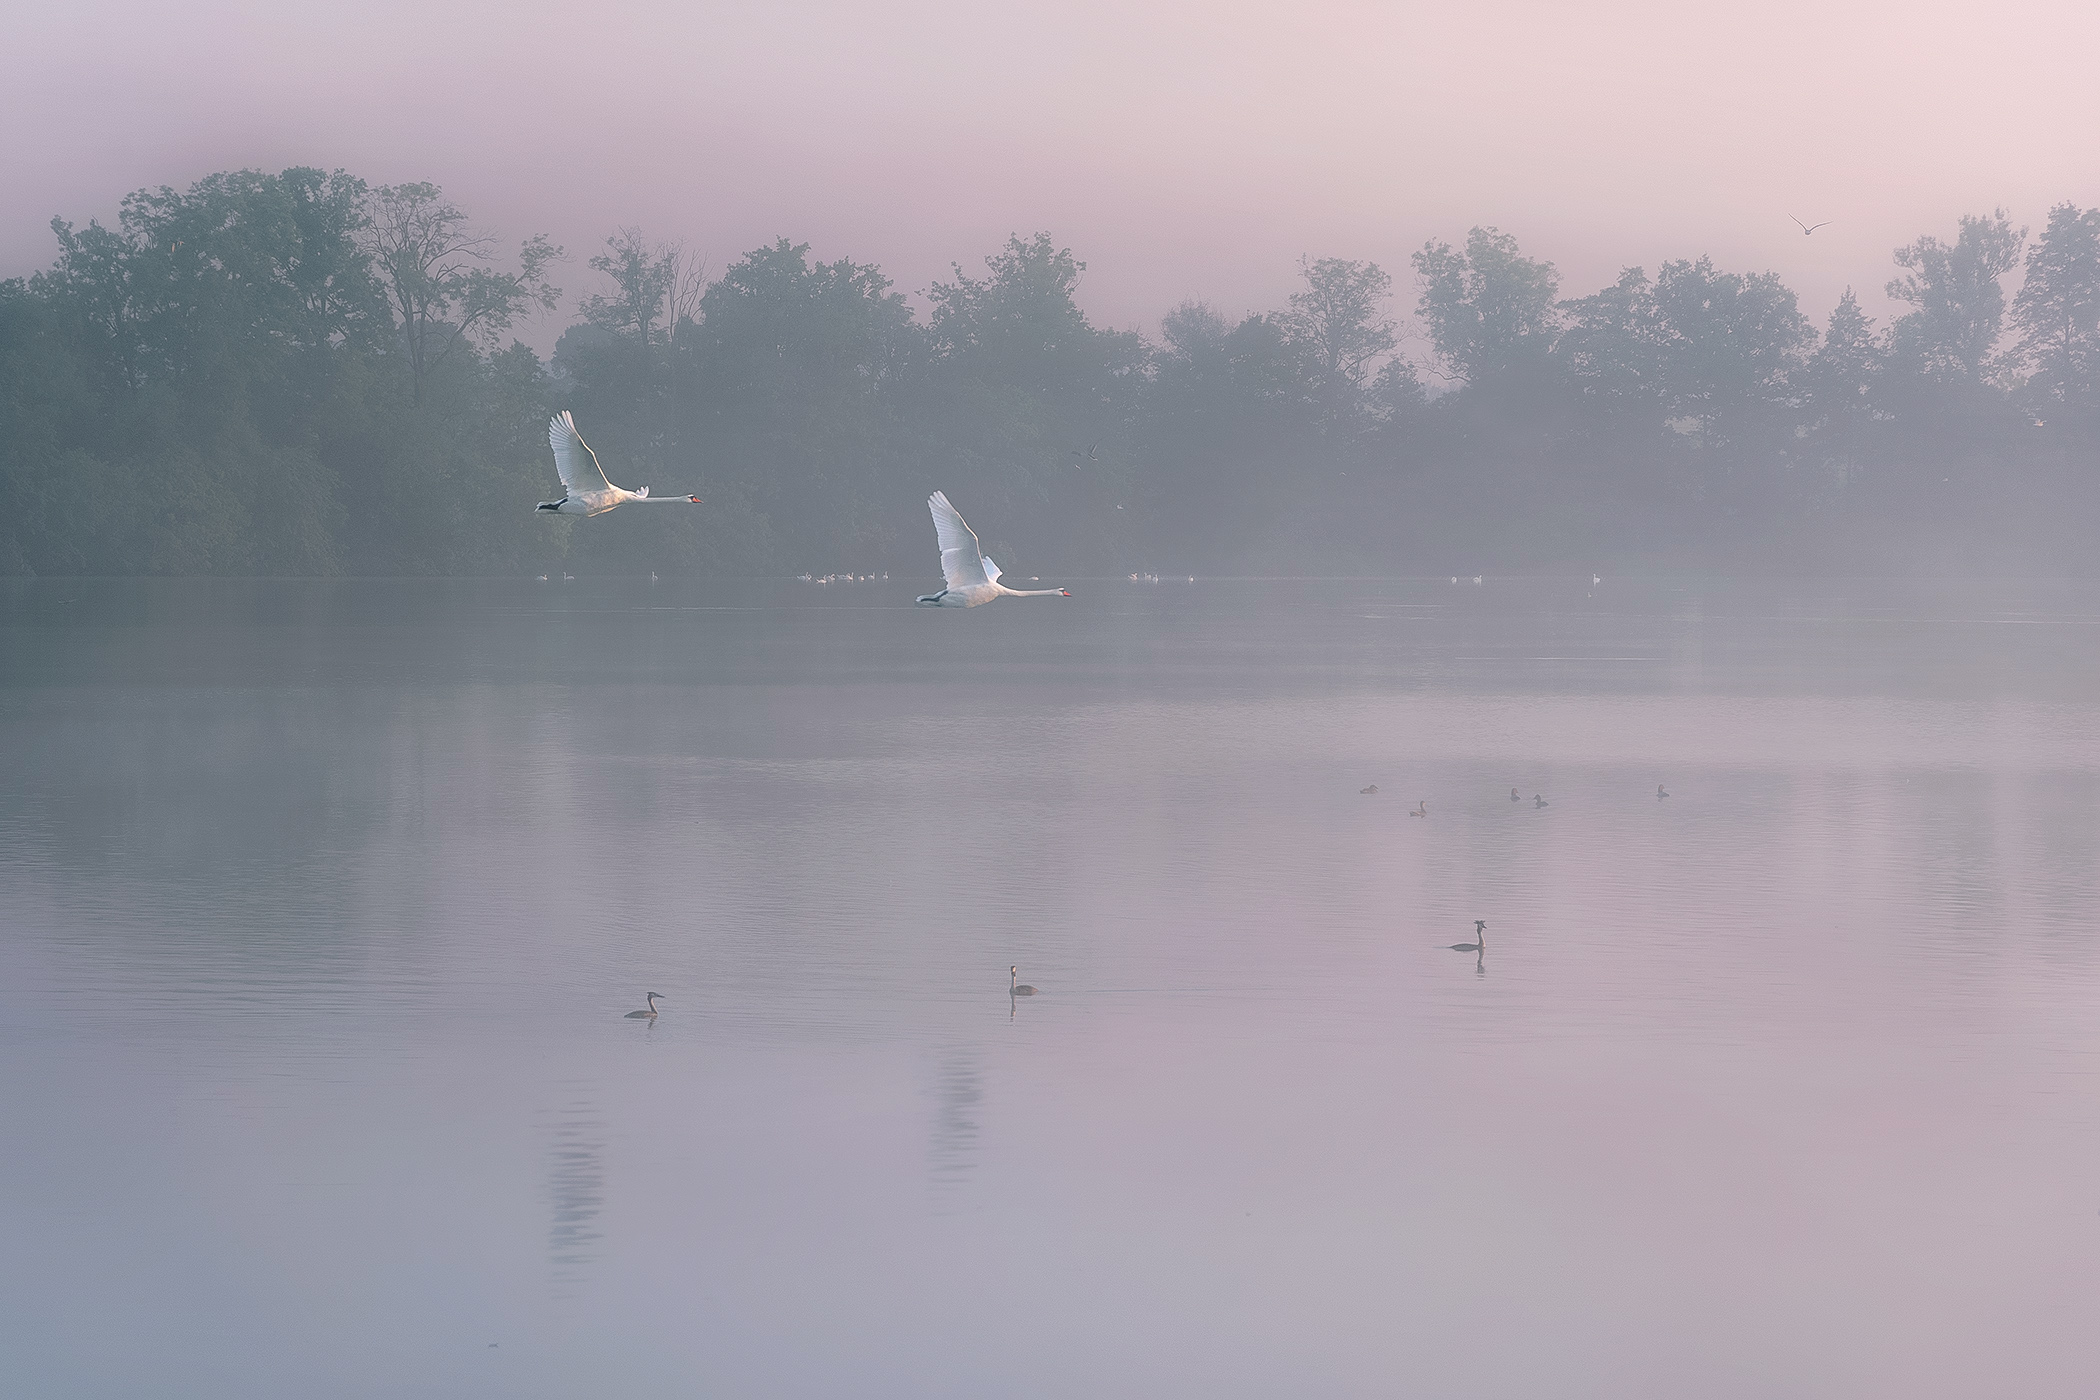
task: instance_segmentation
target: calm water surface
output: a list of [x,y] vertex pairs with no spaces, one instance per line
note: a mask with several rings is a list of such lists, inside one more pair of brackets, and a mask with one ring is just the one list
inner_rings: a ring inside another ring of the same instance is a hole
[[[915,612],[917,584],[28,582],[0,588],[0,1351],[20,1395],[82,1397],[592,1396],[632,1387],[721,1396],[2068,1396],[2092,1394],[2100,1241],[2100,590],[2058,587],[1490,581],[1082,583],[1076,598]],[[668,998],[655,1024],[623,1019],[651,989]],[[1009,1000],[1009,963],[1044,995]]]

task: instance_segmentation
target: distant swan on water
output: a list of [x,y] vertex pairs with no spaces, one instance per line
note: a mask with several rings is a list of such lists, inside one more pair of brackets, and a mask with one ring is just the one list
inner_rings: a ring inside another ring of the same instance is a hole
[[1476,920],[1476,942],[1447,945],[1450,950],[1484,952],[1484,932],[1486,925],[1485,920]]
[[1543,808],[1551,805],[1540,795],[1535,793],[1534,804],[1536,808]]
[[1418,808],[1410,811],[1408,815],[1411,817],[1421,817],[1426,818],[1426,799],[1418,803]]
[[627,1019],[654,1019],[658,1014],[656,1007],[656,1002],[661,999],[661,995],[653,992],[646,993],[647,1009],[633,1011],[625,1014]]
[[1374,783],[1359,790],[1361,795],[1375,795],[1379,790],[1377,785]]
[[1010,977],[1012,981],[1010,988],[1010,996],[1032,996],[1037,994],[1037,989],[1030,985],[1018,983],[1018,972],[1017,965],[1010,966]]
[[1510,790],[1509,799],[1513,802],[1521,801],[1519,790],[1514,787]]
[[1656,795],[1658,799],[1666,798],[1670,796],[1666,789],[1662,784],[1658,784]]

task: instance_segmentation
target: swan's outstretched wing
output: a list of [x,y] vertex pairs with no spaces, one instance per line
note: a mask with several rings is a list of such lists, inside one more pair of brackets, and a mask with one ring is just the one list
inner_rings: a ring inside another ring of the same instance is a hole
[[549,420],[549,440],[556,462],[559,476],[566,490],[573,493],[600,492],[612,489],[594,455],[579,435],[569,411],[564,410]]
[[1000,568],[987,556],[983,556],[981,561],[989,582],[997,583],[1001,575]]
[[938,491],[929,498],[929,505],[936,528],[946,585],[951,590],[990,582],[977,538],[942,492]]

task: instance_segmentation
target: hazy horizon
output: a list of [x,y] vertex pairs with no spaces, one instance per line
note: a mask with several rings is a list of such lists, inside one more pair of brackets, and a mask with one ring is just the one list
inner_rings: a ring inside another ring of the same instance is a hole
[[[1529,4],[1486,6],[1455,16],[1424,7],[1316,6],[1026,5],[990,20],[958,5],[907,5],[876,16],[832,4],[750,15],[636,4],[560,26],[556,7],[363,6],[359,20],[210,3],[178,18],[139,4],[94,3],[19,20],[25,50],[43,55],[0,100],[16,142],[15,196],[0,219],[0,276],[22,276],[51,262],[50,218],[112,221],[120,192],[235,168],[344,167],[375,181],[433,180],[506,240],[544,231],[565,248],[563,307],[525,330],[543,352],[600,280],[583,262],[620,225],[687,242],[721,268],[779,235],[881,267],[914,298],[958,263],[973,270],[1011,234],[1047,230],[1089,263],[1078,297],[1096,323],[1149,331],[1182,299],[1205,299],[1229,315],[1281,305],[1305,255],[1372,260],[1396,274],[1395,311],[1411,304],[1406,256],[1426,241],[1493,224],[1560,268],[1565,296],[1595,291],[1626,266],[1708,254],[1724,269],[1777,272],[1819,323],[1848,285],[1881,320],[1891,249],[1998,205],[2037,229],[2056,202],[2100,203],[2100,166],[2085,135],[2100,125],[2100,94],[2077,67],[2100,42],[2100,13],[2066,4],[2013,4],[1988,28],[1922,24],[1917,6],[1777,6],[1747,27],[1636,2],[1589,7],[1579,16]],[[1789,217],[1833,222],[1805,239]]]
[[2054,3],[1732,7],[1198,3],[716,7],[90,2],[21,18],[1,115],[17,158],[0,230],[0,776],[1,1235],[0,1350],[26,1394],[170,1400],[562,1399],[653,1386],[743,1397],[1625,1397],[2083,1395],[2100,1131],[2100,319],[2100,10]]

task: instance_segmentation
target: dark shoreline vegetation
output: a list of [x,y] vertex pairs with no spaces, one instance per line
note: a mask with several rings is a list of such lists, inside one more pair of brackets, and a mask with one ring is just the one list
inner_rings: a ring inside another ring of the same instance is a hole
[[[343,171],[235,172],[128,197],[116,228],[53,221],[61,252],[50,269],[0,287],[0,574],[487,575],[569,568],[737,575],[855,570],[934,574],[924,496],[945,487],[1010,573],[1164,571],[1313,575],[1684,570],[1873,574],[2089,575],[2100,567],[2100,211],[2059,205],[2032,237],[1998,210],[1896,250],[1889,294],[1910,309],[1878,328],[1847,292],[1820,333],[1775,275],[1723,272],[1703,257],[1628,271],[1594,296],[1563,299],[1556,271],[1492,228],[1412,255],[1420,360],[1403,353],[1391,275],[1374,264],[1309,258],[1287,307],[1233,322],[1194,302],[1168,313],[1156,338],[1094,327],[1072,300],[1084,264],[1046,234],[1012,239],[983,269],[931,287],[923,319],[872,265],[816,262],[786,238],[749,252],[712,279],[682,250],[621,229],[587,263],[594,287],[548,363],[510,335],[521,316],[563,304],[550,275],[577,270],[543,239],[501,245],[430,184],[372,188]],[[573,521],[533,512],[556,486],[543,424],[567,406],[619,485],[702,494],[705,507]]]

